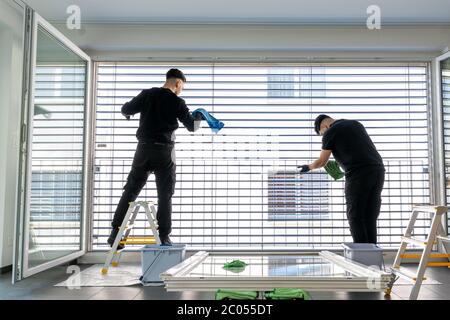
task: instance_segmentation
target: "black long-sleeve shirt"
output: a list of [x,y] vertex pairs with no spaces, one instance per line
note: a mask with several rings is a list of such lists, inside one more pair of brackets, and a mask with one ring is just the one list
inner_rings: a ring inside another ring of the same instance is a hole
[[190,112],[184,100],[178,96],[169,89],[165,88],[155,88],[143,90],[138,96],[134,97],[131,101],[124,104],[121,110],[122,114],[126,116],[134,115],[140,112],[140,124],[136,134],[137,139],[141,142],[150,142],[173,143],[173,132],[179,127],[178,120],[183,123],[187,130],[192,132],[198,129],[194,121],[202,119],[195,119]]
[[349,177],[359,171],[376,167],[384,170],[384,166],[383,161],[375,146],[364,127],[359,121],[341,119],[335,121],[325,133],[322,140],[322,150],[331,150],[334,158],[345,171],[346,177]]

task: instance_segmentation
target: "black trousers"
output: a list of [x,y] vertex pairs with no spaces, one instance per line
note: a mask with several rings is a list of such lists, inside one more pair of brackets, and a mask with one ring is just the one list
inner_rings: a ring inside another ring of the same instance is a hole
[[159,235],[161,237],[171,234],[172,197],[174,193],[176,180],[176,165],[172,158],[173,145],[169,145],[150,143],[139,143],[136,150],[133,161],[131,170],[128,176],[126,184],[123,188],[124,190],[116,210],[112,224],[112,228],[119,228],[122,223],[129,206],[129,202],[135,201],[146,183],[150,173],[154,173],[156,184],[158,197],[157,216]]
[[354,173],[351,177],[346,177],[345,188],[345,192],[347,211],[347,217],[350,227],[351,233],[354,243],[377,243],[377,219],[379,215],[381,204],[381,193],[383,188],[385,175],[384,168],[366,168]]

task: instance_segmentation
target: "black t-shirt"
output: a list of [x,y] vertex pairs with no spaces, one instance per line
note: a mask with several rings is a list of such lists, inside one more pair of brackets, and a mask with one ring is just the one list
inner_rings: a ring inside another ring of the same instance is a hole
[[140,124],[136,136],[140,142],[152,142],[173,143],[173,132],[179,127],[178,120],[183,123],[186,128],[190,131],[194,131],[194,119],[183,99],[179,97],[169,89],[165,88],[154,88],[143,90],[139,95],[123,105],[121,111],[123,115],[129,116],[140,113]]
[[362,124],[354,120],[336,120],[325,133],[322,140],[322,150],[332,150],[333,156],[339,165],[344,169],[346,176],[350,176],[358,171],[379,167],[384,170],[384,165],[382,159],[373,143]]

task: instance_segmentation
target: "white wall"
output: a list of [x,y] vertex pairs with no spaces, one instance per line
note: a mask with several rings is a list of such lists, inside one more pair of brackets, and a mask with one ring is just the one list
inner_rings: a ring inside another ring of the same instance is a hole
[[18,162],[20,127],[21,93],[22,86],[23,38],[23,15],[19,7],[12,7],[9,1],[0,1],[0,95],[0,210],[0,267],[12,265],[13,255],[13,243],[15,227],[17,182],[18,182]]
[[64,24],[56,24],[57,28],[96,60],[126,60],[130,58],[144,60],[151,58],[156,60],[173,59],[189,57],[196,59],[215,57],[232,58],[245,58],[320,59],[338,58],[352,60],[363,58],[421,59],[436,56],[446,47],[450,46],[450,25],[385,26],[378,30],[369,30],[364,26],[313,26],[291,25],[259,25],[179,24],[166,25],[158,24],[118,24],[82,24],[82,30],[68,30]]

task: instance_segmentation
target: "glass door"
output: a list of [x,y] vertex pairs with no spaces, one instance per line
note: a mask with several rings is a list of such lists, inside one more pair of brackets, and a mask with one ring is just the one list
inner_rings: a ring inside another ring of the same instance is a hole
[[[438,202],[448,206],[450,202],[450,51],[436,58],[434,62],[434,79],[436,83],[435,88],[435,104],[437,109],[438,109],[436,113],[440,115],[441,119],[433,119],[439,131],[439,136],[443,141],[438,145],[444,150],[438,152],[441,156],[440,161],[436,166],[438,168],[437,177],[437,183],[436,190],[438,190]],[[450,243],[441,240],[438,247],[440,252],[450,252]],[[450,217],[447,213],[447,217],[444,217],[442,222],[446,232],[449,234],[449,221]]]
[[22,182],[19,217],[17,227],[16,261],[15,280],[19,280],[65,262],[70,261],[84,254],[86,250],[86,180],[87,149],[89,90],[90,58],[52,26],[36,13],[32,11],[29,15],[30,24],[29,45],[29,69],[25,76],[27,82],[24,113],[22,148]]

